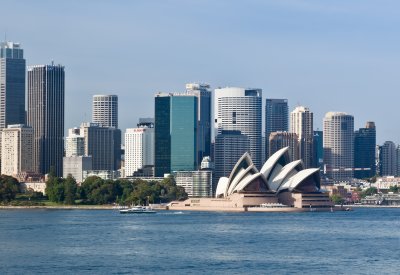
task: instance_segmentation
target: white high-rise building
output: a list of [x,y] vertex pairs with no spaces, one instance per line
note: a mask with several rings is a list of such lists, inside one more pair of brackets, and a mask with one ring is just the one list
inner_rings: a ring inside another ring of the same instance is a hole
[[353,178],[354,148],[354,116],[341,112],[329,112],[324,116],[323,127],[324,135],[323,139],[324,157],[325,168],[327,177],[336,181],[346,180]]
[[153,124],[142,125],[139,123],[137,128],[132,128],[126,129],[125,138],[125,176],[132,176],[133,173],[146,166],[154,166],[154,131]]
[[1,164],[1,174],[12,176],[17,174],[21,172],[33,172],[33,129],[24,125],[18,124],[16,125],[9,125],[8,128],[4,128],[1,133]]
[[118,95],[93,95],[92,122],[94,123],[98,123],[105,127],[113,127],[118,128]]
[[305,169],[312,167],[313,159],[313,113],[307,107],[301,106],[297,106],[291,113],[290,132],[297,134],[298,138],[299,150],[299,157],[303,161]]
[[256,167],[261,168],[262,162],[262,89],[249,89],[230,87],[215,89],[214,112],[216,134],[220,134],[223,130],[237,130],[248,137],[250,141],[250,153]]
[[85,148],[84,137],[81,133],[79,128],[72,128],[68,130],[68,135],[65,139],[65,157],[79,156],[83,156],[85,153]]

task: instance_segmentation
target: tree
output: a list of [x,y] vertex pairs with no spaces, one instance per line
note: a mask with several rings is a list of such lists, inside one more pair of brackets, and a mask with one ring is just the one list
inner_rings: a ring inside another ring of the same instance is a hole
[[8,176],[4,175],[0,175],[0,201],[4,201],[8,202],[14,199],[17,193],[20,193],[20,187],[19,183],[15,178]]
[[345,200],[338,194],[334,194],[330,197],[332,201],[335,204],[343,204]]
[[65,178],[64,185],[64,192],[65,196],[64,203],[69,204],[75,204],[75,200],[77,195],[77,184],[74,178],[70,175],[69,174],[66,180]]
[[45,191],[50,201],[59,203],[64,201],[65,196],[65,192],[63,184],[63,179],[54,176],[50,174],[49,175],[48,179],[46,182],[46,187]]
[[370,187],[368,188],[362,192],[362,197],[365,198],[366,196],[370,196],[378,193],[377,188],[373,187]]

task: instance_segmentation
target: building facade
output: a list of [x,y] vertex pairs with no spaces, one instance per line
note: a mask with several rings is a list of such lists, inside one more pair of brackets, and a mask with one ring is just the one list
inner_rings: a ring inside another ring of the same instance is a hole
[[269,159],[269,137],[272,132],[285,132],[289,131],[289,116],[288,99],[270,99],[266,98],[265,113],[265,159]]
[[64,116],[65,94],[65,75],[63,66],[51,64],[53,65],[37,65],[28,67],[28,97],[27,124],[32,127],[34,132],[33,155],[33,160],[34,172],[45,174],[49,173],[52,168],[57,176],[62,176],[64,148]]
[[366,178],[370,178],[376,175],[376,165],[375,161],[376,151],[376,128],[374,122],[367,122],[365,128],[361,128],[357,131],[355,131],[354,142],[354,166],[355,168],[354,177],[361,179]]
[[230,130],[239,131],[244,135],[248,136],[250,143],[250,150],[249,152],[257,168],[261,169],[262,159],[262,107],[262,89],[249,89],[230,87],[226,88],[215,89],[215,100],[214,104],[215,126],[217,134],[219,134],[224,130]]
[[141,126],[138,123],[138,128],[134,128],[126,129],[125,136],[125,176],[130,177],[137,171],[144,168],[146,166],[154,166],[154,124],[149,126]]
[[381,176],[397,176],[397,149],[395,143],[391,141],[387,141],[381,146],[380,153]]
[[200,163],[204,157],[211,155],[211,95],[210,86],[207,84],[194,83],[186,84],[186,93],[197,96],[198,106],[198,111],[197,118],[198,116],[197,135],[197,162]]
[[290,132],[297,134],[299,147],[299,158],[303,160],[304,166],[306,168],[311,168],[313,165],[313,114],[308,107],[301,106],[297,106],[291,113]]
[[9,125],[1,131],[1,164],[2,162],[1,170],[1,174],[12,176],[14,176],[22,172],[29,172],[33,171],[33,129],[22,124],[15,125]]
[[174,176],[176,181],[177,186],[180,186],[184,188],[189,197],[212,197],[212,171],[202,170],[198,171],[182,171],[174,172]]
[[323,131],[316,130],[318,131],[314,131],[313,140],[313,145],[314,149],[313,151],[314,155],[313,160],[313,167],[318,168],[322,168],[324,163],[323,146]]
[[93,95],[92,116],[92,122],[100,124],[104,127],[113,127],[118,128],[118,95]]
[[218,182],[219,178],[224,177],[229,177],[229,174],[232,170],[237,161],[244,153],[249,152],[250,148],[250,140],[248,136],[244,135],[239,131],[231,130],[223,130],[220,134],[216,136],[215,140],[214,151],[214,165],[215,169],[214,171],[213,190],[214,193]]
[[85,156],[92,156],[92,170],[114,171],[120,169],[121,157],[121,131],[113,127],[102,127],[101,124],[93,123],[82,123],[80,130],[80,135],[84,136],[85,152]]
[[276,152],[283,148],[288,147],[290,147],[289,148],[288,152],[291,159],[292,160],[298,160],[299,158],[299,141],[298,137],[296,133],[282,132],[273,132],[270,134],[269,141],[269,155],[272,155],[271,156]]
[[166,174],[176,171],[193,171],[198,169],[199,164],[198,160],[197,145],[198,106],[198,97],[196,96],[184,93],[158,93],[155,97],[155,177],[162,177]]
[[84,179],[84,171],[88,171],[92,170],[92,157],[90,156],[70,156],[68,157],[64,157],[63,160],[63,177],[66,178],[70,175],[75,179],[77,183],[81,183]]
[[17,124],[25,124],[25,85],[26,63],[23,54],[23,50],[18,43],[8,42],[0,43],[0,129],[6,128],[8,125]]
[[329,112],[324,116],[323,126],[324,135],[323,140],[325,173],[328,178],[337,181],[348,180],[352,178],[354,173],[353,169],[354,159],[354,116],[341,112]]
[[80,128],[73,128],[68,130],[68,135],[65,139],[65,157],[79,156],[83,156],[85,153],[85,148],[84,137],[85,136],[81,135]]

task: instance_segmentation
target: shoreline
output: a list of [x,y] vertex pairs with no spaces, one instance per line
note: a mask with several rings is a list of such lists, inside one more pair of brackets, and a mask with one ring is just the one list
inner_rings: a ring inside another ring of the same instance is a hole
[[[0,206],[0,210],[5,209],[3,210],[12,209],[40,209],[63,210],[119,210],[115,206],[109,205],[60,205],[58,206]],[[400,205],[343,205],[343,208],[400,208]],[[154,210],[161,210],[172,211],[176,210],[181,211],[211,211],[207,208],[201,209],[195,209],[173,208],[167,209],[165,208],[155,207]],[[273,210],[269,209],[272,212],[287,212],[287,209],[280,209],[278,208]],[[256,211],[259,210],[249,208],[247,211],[250,212],[270,212],[266,210],[260,211]],[[235,211],[230,209],[230,211],[226,209],[221,209],[221,211],[233,212],[242,212],[237,210]],[[340,210],[341,205],[335,205],[336,210]],[[294,211],[292,208],[290,212],[303,212],[301,211]]]

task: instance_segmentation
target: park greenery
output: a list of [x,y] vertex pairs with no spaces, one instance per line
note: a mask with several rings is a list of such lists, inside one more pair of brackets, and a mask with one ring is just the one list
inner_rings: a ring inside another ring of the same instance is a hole
[[116,203],[122,205],[160,203],[165,203],[174,200],[182,200],[188,197],[186,193],[182,187],[177,186],[173,177],[166,178],[161,181],[151,181],[149,182],[138,179],[133,181],[125,180],[105,180],[95,176],[89,177],[78,187],[73,177],[69,176],[65,179],[60,178],[50,175],[46,184],[46,194],[51,202],[69,204],[88,204],[92,205],[111,204]]

